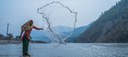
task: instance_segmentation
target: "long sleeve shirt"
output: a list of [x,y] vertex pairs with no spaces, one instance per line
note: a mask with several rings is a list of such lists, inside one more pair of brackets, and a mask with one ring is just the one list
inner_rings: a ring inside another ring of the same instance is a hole
[[24,36],[27,36],[28,39],[30,36],[30,34],[33,28],[37,30],[40,30],[40,28],[35,27],[37,26],[31,26],[33,27],[28,30],[24,32],[22,39],[23,39]]

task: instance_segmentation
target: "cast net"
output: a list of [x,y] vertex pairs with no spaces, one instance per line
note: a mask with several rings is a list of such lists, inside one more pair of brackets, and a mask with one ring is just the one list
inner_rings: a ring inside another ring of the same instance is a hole
[[43,6],[38,8],[37,11],[37,13],[41,14],[43,21],[44,22],[46,22],[46,25],[48,29],[50,32],[50,36],[49,37],[52,42],[59,43],[59,44],[62,43],[62,44],[67,42],[65,41],[74,33],[76,25],[77,19],[77,12],[73,11],[67,6],[66,6],[63,4],[57,1],[53,1],[53,2],[47,4]]

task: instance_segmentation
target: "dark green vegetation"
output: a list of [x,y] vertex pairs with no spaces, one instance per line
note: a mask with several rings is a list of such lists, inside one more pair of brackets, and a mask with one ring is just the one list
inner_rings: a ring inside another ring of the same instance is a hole
[[109,42],[116,43],[124,43],[128,42],[128,0],[121,0],[120,2],[116,3],[116,5],[112,7],[108,10],[103,13],[102,14],[91,26],[80,35],[76,41],[77,42],[89,42],[87,43],[96,42],[100,42],[111,43]]

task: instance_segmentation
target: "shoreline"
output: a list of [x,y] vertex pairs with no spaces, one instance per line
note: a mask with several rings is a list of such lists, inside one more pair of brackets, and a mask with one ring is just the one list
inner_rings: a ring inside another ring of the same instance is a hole
[[[20,42],[21,41],[13,40],[0,40],[0,45],[7,44],[19,44]],[[38,41],[31,40],[30,43],[46,43],[48,42]]]

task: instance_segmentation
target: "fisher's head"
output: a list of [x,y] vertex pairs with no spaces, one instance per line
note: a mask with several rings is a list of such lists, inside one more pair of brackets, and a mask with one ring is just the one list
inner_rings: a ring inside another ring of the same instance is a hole
[[33,20],[29,20],[30,27],[31,26],[33,25]]

